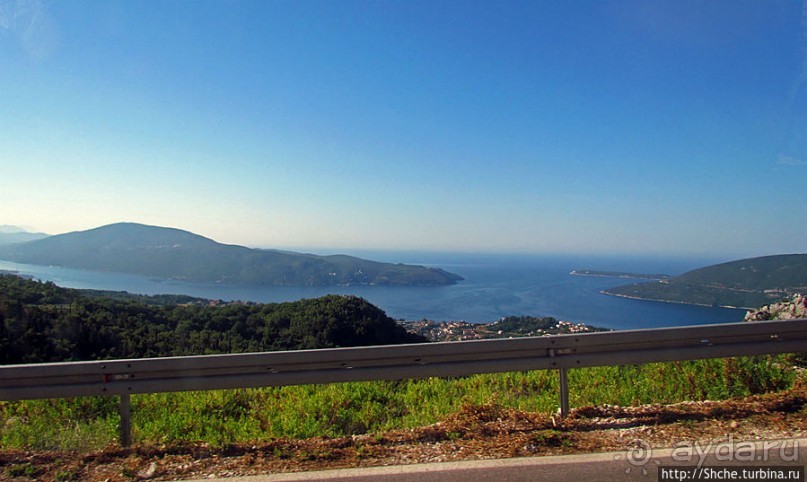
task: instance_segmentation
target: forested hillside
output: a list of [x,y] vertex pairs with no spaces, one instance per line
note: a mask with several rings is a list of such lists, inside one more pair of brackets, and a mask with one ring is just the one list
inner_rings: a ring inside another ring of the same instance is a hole
[[463,277],[438,268],[379,262],[343,255],[320,256],[311,254],[262,249],[252,249],[242,246],[222,244],[208,238],[182,230],[131,223],[118,223],[89,230],[52,236],[23,243],[0,245],[0,259],[29,264],[66,267],[93,271],[126,273],[167,279],[259,285],[290,286],[381,285],[394,286],[436,286],[454,284]]
[[798,293],[807,294],[807,254],[769,256],[739,260],[697,269],[669,279],[628,285],[604,290],[605,294],[641,299],[714,306],[726,306],[752,309]]
[[256,304],[231,303],[215,306],[205,300],[183,297],[152,297],[129,295],[109,296],[109,293],[72,290],[11,275],[0,275],[0,364],[189,355],[408,343],[426,341],[422,337],[408,333],[380,309],[358,297],[334,295],[288,303]]

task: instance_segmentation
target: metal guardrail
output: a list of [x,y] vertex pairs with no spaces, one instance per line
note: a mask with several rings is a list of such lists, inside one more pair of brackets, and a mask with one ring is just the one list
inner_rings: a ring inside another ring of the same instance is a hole
[[102,395],[121,396],[121,443],[128,446],[130,439],[130,394],[246,388],[256,387],[453,376],[512,371],[558,369],[560,374],[560,396],[561,414],[569,412],[567,370],[571,368],[799,352],[807,351],[807,319],[781,321],[750,322],[506,339],[256,353],[15,365],[0,366],[0,401]]

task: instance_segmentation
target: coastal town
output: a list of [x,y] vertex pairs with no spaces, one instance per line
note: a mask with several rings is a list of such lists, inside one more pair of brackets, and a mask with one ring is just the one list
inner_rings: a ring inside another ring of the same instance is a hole
[[463,321],[436,321],[424,319],[419,321],[398,321],[408,331],[421,335],[434,342],[475,340],[499,338],[507,338],[595,332],[608,330],[581,323],[576,323],[555,319],[551,317],[505,317],[495,322],[489,323],[471,323]]

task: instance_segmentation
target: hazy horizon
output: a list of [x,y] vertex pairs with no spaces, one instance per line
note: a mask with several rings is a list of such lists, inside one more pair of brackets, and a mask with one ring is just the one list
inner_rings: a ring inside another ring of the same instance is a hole
[[480,253],[720,257],[731,258],[807,252],[807,202],[803,194],[807,170],[807,2],[654,1],[484,2],[290,1],[170,2],[0,0],[0,222],[54,235],[125,221],[183,229],[229,244],[310,252],[413,251]]
[[[481,258],[497,257],[513,259],[522,258],[558,257],[587,259],[600,261],[611,259],[618,261],[631,260],[635,262],[643,259],[652,263],[661,260],[688,261],[693,269],[711,264],[745,258],[785,254],[803,254],[799,253],[733,253],[724,251],[714,252],[682,253],[586,252],[582,251],[572,252],[542,252],[494,250],[430,249],[359,247],[306,246],[258,246],[235,243],[224,243],[238,245],[256,249],[276,250],[315,254],[324,256],[342,254],[380,261],[435,264],[445,265],[445,260],[453,258],[459,261],[465,261]],[[50,236],[75,232],[55,233],[38,232],[30,226],[5,225],[0,225],[0,233],[13,232],[17,229]],[[203,233],[195,232],[195,234],[221,242]],[[182,229],[172,226],[159,226],[167,228]],[[598,267],[602,269],[608,268],[607,264]],[[579,267],[587,269],[592,266],[581,266]],[[120,223],[133,223],[128,220]]]

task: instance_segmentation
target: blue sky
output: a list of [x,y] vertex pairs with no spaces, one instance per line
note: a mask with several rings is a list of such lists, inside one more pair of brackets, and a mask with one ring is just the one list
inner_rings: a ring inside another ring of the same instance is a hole
[[796,1],[397,1],[0,1],[0,224],[20,225],[55,234],[126,220],[186,229],[231,244],[318,250],[361,249],[418,249],[544,253],[601,253],[757,255],[807,251],[807,198],[803,194],[807,172],[807,3]]

